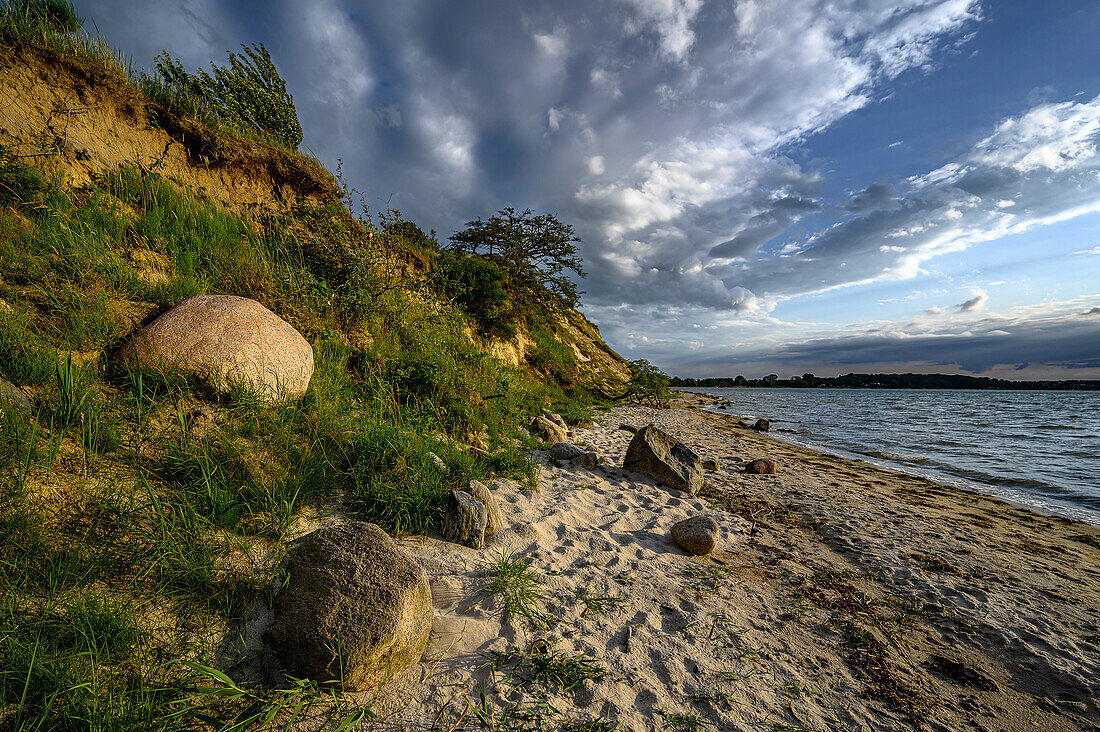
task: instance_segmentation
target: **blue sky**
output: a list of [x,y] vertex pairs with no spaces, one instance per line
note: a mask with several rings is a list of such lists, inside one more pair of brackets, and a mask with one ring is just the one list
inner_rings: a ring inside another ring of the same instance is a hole
[[293,92],[309,149],[332,169],[341,158],[346,176],[374,208],[394,207],[445,237],[471,219],[507,206],[555,212],[580,232],[586,269],[584,311],[626,358],[645,358],[679,375],[832,374],[872,370],[961,372],[1016,378],[1100,378],[1100,42],[1100,4],[1092,0],[984,0],[565,0],[549,3],[324,0],[260,2],[79,0],[76,7],[140,67],[165,48],[192,67],[218,61],[242,43],[264,42]]

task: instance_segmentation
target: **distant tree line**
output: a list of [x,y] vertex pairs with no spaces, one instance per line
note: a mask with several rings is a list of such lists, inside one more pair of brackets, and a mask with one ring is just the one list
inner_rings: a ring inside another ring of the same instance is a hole
[[673,387],[705,387],[718,388],[741,387],[809,388],[878,388],[901,389],[985,389],[1008,390],[1100,390],[1100,380],[1060,380],[1012,381],[987,377],[977,377],[955,374],[850,374],[834,377],[820,377],[808,373],[780,380],[775,373],[758,379],[747,379],[743,376],[730,377],[692,378],[671,377],[669,385]]

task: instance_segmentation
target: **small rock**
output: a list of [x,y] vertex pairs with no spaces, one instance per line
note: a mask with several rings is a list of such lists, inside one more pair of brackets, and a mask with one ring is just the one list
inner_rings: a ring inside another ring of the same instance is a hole
[[695,495],[703,484],[703,470],[699,456],[682,443],[653,425],[650,425],[639,430],[629,444],[622,468],[646,475],[659,483]]
[[0,403],[13,405],[18,410],[28,415],[33,414],[33,407],[31,402],[25,393],[18,387],[4,379],[0,377]]
[[559,414],[555,413],[547,413],[543,416],[545,416],[551,421],[559,426],[564,429],[568,429],[568,426],[563,418]]
[[565,429],[543,416],[536,416],[532,421],[529,426],[532,433],[547,442],[557,443],[565,441],[567,436]]
[[715,460],[702,460],[701,463],[704,470],[710,472],[717,472],[719,469],[719,463]]
[[503,519],[498,503],[487,486],[477,480],[471,480],[465,491],[483,504],[486,510],[486,521],[484,533],[486,536],[495,534],[503,529]]
[[776,463],[769,459],[764,458],[752,460],[745,465],[744,472],[750,474],[775,474],[777,467]]
[[189,437],[200,439],[205,436],[214,425],[216,414],[216,410],[208,405],[203,405],[189,412],[186,417],[186,430]]
[[719,527],[716,521],[709,516],[701,515],[688,518],[674,524],[671,529],[671,536],[677,545],[689,552],[698,556],[706,555],[712,551],[717,543],[719,532]]
[[620,430],[626,431],[632,434],[637,434],[638,428],[628,424],[624,423],[619,426]]
[[600,461],[600,457],[598,453],[592,451],[588,451],[574,458],[570,462],[570,466],[581,468],[588,470],[595,470],[598,466]]
[[557,442],[549,449],[549,454],[556,459],[564,461],[570,461],[584,454],[583,449],[569,442]]
[[433,466],[443,474],[446,474],[450,471],[447,465],[438,455],[433,452],[428,452],[428,456]]
[[753,424],[752,428],[754,431],[761,432],[768,432],[770,429],[770,422],[766,419],[760,418]]
[[446,541],[462,544],[474,549],[483,548],[487,518],[487,510],[485,505],[468,493],[451,490],[449,503],[443,521],[443,536]]

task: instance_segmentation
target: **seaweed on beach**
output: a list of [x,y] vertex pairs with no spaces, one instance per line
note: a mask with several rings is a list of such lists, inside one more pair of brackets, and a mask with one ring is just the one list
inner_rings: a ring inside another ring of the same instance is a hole
[[847,664],[869,683],[863,694],[864,698],[883,700],[893,709],[902,714],[914,729],[923,729],[929,701],[919,689],[903,677],[890,659],[890,651],[878,636],[887,635],[887,629],[896,630],[909,623],[910,616],[893,605],[869,597],[850,582],[856,575],[851,571],[839,571],[833,568],[817,568],[812,575],[797,580],[796,598],[808,600],[818,607],[830,613],[829,626],[840,634]]

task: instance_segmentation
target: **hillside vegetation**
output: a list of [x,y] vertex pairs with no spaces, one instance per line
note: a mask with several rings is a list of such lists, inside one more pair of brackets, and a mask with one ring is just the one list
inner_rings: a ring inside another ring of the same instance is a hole
[[[344,702],[308,682],[274,678],[255,688],[240,688],[212,668],[235,669],[255,650],[239,647],[236,630],[273,591],[287,542],[321,513],[345,513],[399,534],[435,531],[447,491],[473,478],[505,475],[531,481],[535,470],[524,449],[535,444],[517,429],[541,409],[552,408],[574,422],[588,419],[591,386],[613,394],[631,375],[580,312],[507,290],[478,258],[440,250],[436,240],[395,212],[350,214],[346,187],[309,157],[208,117],[161,87],[131,79],[114,51],[49,18],[40,2],[0,5],[0,289],[0,374],[31,398],[30,415],[4,402],[0,421],[0,729],[106,730],[246,727],[287,706]],[[226,293],[255,299],[297,328],[313,345],[316,368],[307,394],[296,402],[272,406],[241,390],[226,399],[188,378],[125,369],[111,356],[131,332],[189,296]],[[469,288],[485,286],[494,292],[491,310]],[[348,709],[333,720],[362,718],[368,710]],[[445,474],[433,465],[432,452],[451,467]]]

